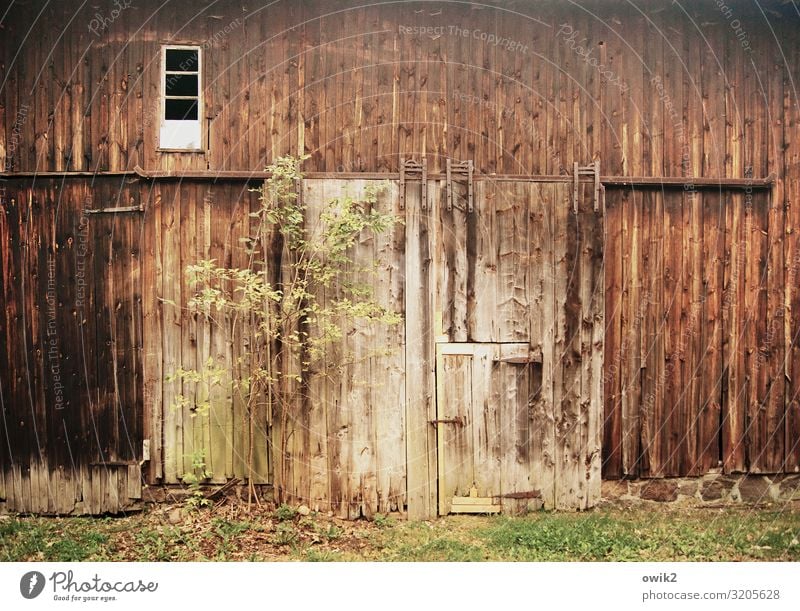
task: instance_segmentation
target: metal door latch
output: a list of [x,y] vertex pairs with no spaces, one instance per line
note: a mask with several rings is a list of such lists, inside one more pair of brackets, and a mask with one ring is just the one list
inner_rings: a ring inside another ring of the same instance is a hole
[[430,425],[447,424],[453,424],[459,426],[464,426],[465,423],[463,418],[459,416],[455,418],[449,419],[438,419],[429,421]]

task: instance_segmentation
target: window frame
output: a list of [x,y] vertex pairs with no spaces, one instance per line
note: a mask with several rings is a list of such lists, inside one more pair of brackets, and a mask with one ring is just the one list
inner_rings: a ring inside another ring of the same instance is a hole
[[[158,146],[156,150],[160,152],[183,153],[206,153],[207,149],[202,110],[204,101],[203,96],[203,68],[202,45],[196,44],[181,44],[163,43],[161,47],[160,70],[159,76],[160,80],[159,89],[160,93]],[[195,96],[167,96],[166,85],[167,78],[171,74],[196,74],[198,83],[197,100],[197,120],[184,120],[198,123],[200,137],[199,148],[162,146],[162,133],[166,120],[166,105],[167,97],[174,99],[195,99]],[[167,71],[167,53],[171,50],[188,50],[197,52],[197,70],[191,72]]]

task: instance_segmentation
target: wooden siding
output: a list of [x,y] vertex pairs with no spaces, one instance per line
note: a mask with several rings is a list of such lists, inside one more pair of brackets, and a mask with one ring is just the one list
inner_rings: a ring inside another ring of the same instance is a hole
[[[210,482],[222,483],[233,477],[245,478],[248,474],[249,434],[244,407],[229,378],[210,388],[204,384],[178,380],[166,381],[166,377],[182,369],[201,370],[209,358],[214,365],[235,368],[242,340],[234,329],[221,329],[209,323],[202,315],[187,306],[194,293],[185,272],[187,267],[207,258],[226,266],[246,267],[247,257],[241,239],[250,235],[250,214],[257,204],[257,195],[249,190],[247,183],[205,183],[200,181],[154,182],[143,220],[143,248],[147,254],[143,292],[144,364],[145,374],[143,390],[152,414],[147,436],[151,439],[150,479],[179,484],[185,474],[191,473],[193,458],[202,459],[211,475]],[[270,455],[266,415],[262,408],[256,419],[259,424],[254,436],[254,482],[269,483]],[[208,398],[210,410],[197,412],[196,403]],[[185,406],[176,405],[179,394],[187,400]]]
[[610,247],[606,259],[608,329],[606,345],[604,471],[605,477],[634,476],[657,477],[703,474],[720,467],[726,472],[776,473],[800,471],[796,450],[797,381],[784,372],[791,365],[797,337],[786,337],[796,324],[796,310],[789,305],[797,290],[797,260],[787,259],[783,250],[796,241],[792,234],[787,238],[783,215],[767,192],[677,192],[612,190],[607,197]]
[[[537,279],[519,276],[519,258],[545,256],[536,248],[524,254],[515,238],[498,250],[479,248],[489,234],[475,221],[492,206],[498,214],[484,222],[521,231],[518,195],[490,199],[499,182],[475,182],[485,206],[461,225],[458,211],[423,214],[418,187],[409,191],[405,229],[392,237],[406,285],[379,286],[381,296],[419,314],[404,340],[428,347],[384,368],[405,379],[407,410],[386,427],[390,446],[424,458],[398,471],[393,457],[367,451],[369,480],[353,480],[336,465],[353,458],[335,430],[359,437],[377,429],[374,421],[356,422],[356,433],[329,411],[306,411],[292,452],[311,455],[310,472],[292,475],[292,493],[315,502],[335,488],[339,512],[353,515],[401,505],[402,480],[421,517],[436,508],[436,457],[433,335],[437,324],[434,297],[442,300],[442,330],[450,341],[514,341],[525,332],[519,316],[529,316],[531,343],[605,350],[605,360],[565,361],[566,370],[542,364],[542,381],[573,397],[578,380],[604,380],[603,471],[606,477],[702,474],[720,466],[727,471],[800,472],[800,134],[798,18],[782,2],[767,3],[763,12],[736,2],[730,18],[715,6],[664,6],[662,2],[504,3],[495,7],[441,2],[390,3],[355,9],[347,2],[279,2],[266,9],[225,0],[180,7],[140,1],[95,33],[88,29],[97,7],[34,0],[4,14],[0,28],[0,170],[14,172],[156,170],[260,170],[280,154],[308,153],[307,172],[398,171],[400,159],[427,157],[430,171],[444,171],[444,157],[474,160],[477,174],[569,174],[573,163],[599,159],[606,175],[729,178],[777,176],[770,191],[609,189],[607,234],[576,237],[604,254],[607,324],[575,329],[576,318],[546,324],[541,312],[555,308],[602,295],[567,276],[572,233],[554,233],[548,245],[559,262],[557,273],[542,275],[540,292],[501,297],[502,287],[536,287]],[[244,471],[242,407],[222,388],[205,418],[167,409],[176,391],[162,379],[173,368],[205,358],[232,359],[234,349],[179,309],[188,294],[182,268],[195,257],[217,255],[235,264],[253,197],[241,183],[129,182],[121,178],[9,179],[2,175],[2,334],[0,383],[14,456],[0,443],[0,496],[22,511],[105,511],[125,506],[138,495],[142,437],[152,441],[146,481],[179,481],[194,447],[212,446],[209,468],[218,482]],[[173,154],[157,151],[160,43],[201,43],[205,54],[204,126],[210,146],[206,154]],[[59,363],[67,408],[55,410],[55,381],[48,360],[49,262],[55,266]],[[560,439],[586,446],[602,424],[553,402]],[[146,211],[84,217],[82,208],[132,205]],[[521,44],[515,51],[483,41],[472,33],[493,33]],[[609,68],[603,75],[576,53],[578,44]],[[78,307],[78,262],[86,267],[83,312]],[[548,222],[571,228],[568,205]],[[746,46],[731,29],[732,17],[746,24]],[[260,481],[272,481],[267,452],[258,467]],[[414,26],[442,27],[441,34],[412,33]],[[441,185],[431,180],[429,195],[442,197]],[[533,205],[528,223],[545,222]],[[537,441],[546,461],[547,431]],[[309,387],[333,400],[321,383]],[[581,430],[558,423],[577,418]],[[575,461],[567,451],[553,460]]]
[[141,214],[101,215],[83,214],[86,208],[138,205],[149,198],[149,187],[110,180],[69,182],[38,180],[32,187],[15,182],[6,185],[0,222],[0,271],[2,284],[0,328],[3,344],[0,366],[4,435],[0,458],[9,509],[25,512],[51,513],[119,511],[140,496],[143,429],[141,283],[141,240],[143,227]]
[[[656,0],[627,3],[589,0],[580,4],[512,1],[480,6],[446,2],[394,2],[354,8],[354,2],[280,1],[265,7],[228,0],[188,4],[137,2],[95,33],[87,28],[102,10],[87,4],[35,0],[6,13],[2,25],[4,55],[0,107],[5,117],[0,152],[8,167],[19,171],[161,169],[260,170],[281,154],[309,153],[306,171],[397,171],[401,158],[427,156],[431,170],[443,169],[445,157],[474,160],[477,173],[569,174],[574,160],[584,164],[597,157],[608,175],[743,177],[747,165],[757,178],[784,167],[783,150],[771,136],[782,131],[784,113],[796,113],[796,92],[782,83],[794,83],[797,15],[776,1],[764,9],[733,1],[733,17],[725,16],[716,5],[666,6]],[[176,154],[158,151],[159,45],[170,41],[204,46],[204,107],[200,111],[208,152]],[[746,25],[745,46],[731,26],[733,18]],[[497,45],[485,38],[491,34],[506,42]]]

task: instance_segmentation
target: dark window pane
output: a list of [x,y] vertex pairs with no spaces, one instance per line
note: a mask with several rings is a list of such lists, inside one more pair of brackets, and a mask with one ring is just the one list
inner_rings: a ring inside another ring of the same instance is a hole
[[198,104],[197,100],[171,99],[165,99],[165,120],[198,120]]
[[188,75],[168,74],[166,77],[166,94],[173,96],[198,96],[198,79],[197,75]]
[[166,71],[198,72],[198,50],[166,49]]

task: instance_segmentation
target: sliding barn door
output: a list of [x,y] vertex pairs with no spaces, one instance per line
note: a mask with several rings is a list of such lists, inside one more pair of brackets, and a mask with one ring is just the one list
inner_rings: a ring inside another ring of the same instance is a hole
[[469,195],[466,185],[453,183],[437,202],[435,253],[436,418],[439,512],[516,512],[539,508],[585,508],[594,504],[599,495],[603,310],[602,258],[603,228],[599,194],[591,184],[480,180]]

